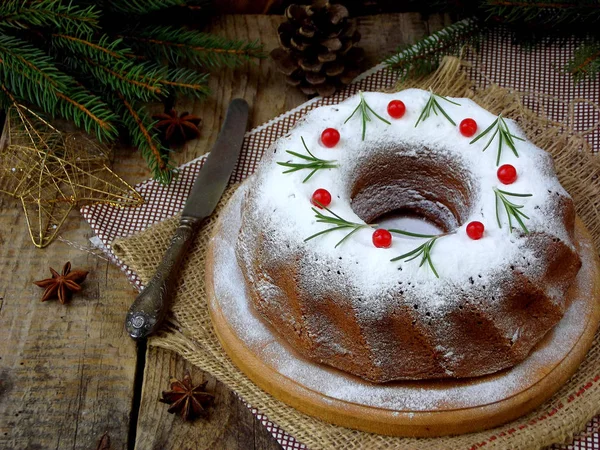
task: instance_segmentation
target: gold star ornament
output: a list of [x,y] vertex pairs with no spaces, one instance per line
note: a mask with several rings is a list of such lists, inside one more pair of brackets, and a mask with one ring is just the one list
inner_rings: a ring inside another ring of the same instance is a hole
[[119,207],[137,206],[144,202],[142,197],[129,185],[110,169],[110,149],[82,132],[65,133],[60,131],[40,116],[26,107],[15,102],[8,110],[3,132],[0,141],[0,191],[21,201],[32,241],[39,248],[45,247],[53,241],[72,208],[88,203],[106,203]]

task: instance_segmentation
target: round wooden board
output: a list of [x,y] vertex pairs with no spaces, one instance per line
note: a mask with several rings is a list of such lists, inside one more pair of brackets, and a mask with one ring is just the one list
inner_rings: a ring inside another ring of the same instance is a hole
[[[241,282],[241,272],[235,261],[234,246],[240,224],[241,188],[222,215],[208,249],[206,275],[209,310],[216,333],[224,349],[235,364],[258,386],[276,398],[305,413],[331,423],[364,431],[390,435],[427,437],[474,432],[500,425],[527,413],[549,398],[574,374],[592,344],[600,318],[600,264],[590,236],[578,217],[576,225],[576,236],[583,263],[576,288],[571,290],[572,301],[562,322],[539,343],[527,360],[511,369],[485,377],[459,380],[440,380],[417,382],[401,382],[384,385],[373,385],[348,374],[307,361],[290,347],[276,332],[262,321],[252,307],[244,289],[233,285]],[[401,408],[395,409],[387,404],[374,407],[371,395],[349,401],[331,393],[333,386],[323,386],[329,383],[339,383],[344,381],[345,390],[384,389],[393,395],[427,398],[427,391],[449,391],[443,402],[430,407]],[[257,341],[248,338],[248,330],[236,323],[238,319],[246,321],[250,315],[263,337]],[[286,366],[302,366],[301,377],[280,368],[281,361],[288,357]],[[473,404],[465,404],[466,393],[478,389],[479,385],[484,386]],[[311,371],[325,373],[332,376],[320,376],[318,385],[302,382],[303,377],[311,381]],[[544,352],[544,358],[535,357]]]

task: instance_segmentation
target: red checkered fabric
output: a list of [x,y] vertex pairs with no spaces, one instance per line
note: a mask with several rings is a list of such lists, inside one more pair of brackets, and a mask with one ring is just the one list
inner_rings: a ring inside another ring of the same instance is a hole
[[[513,44],[508,36],[499,32],[492,34],[481,46],[477,54],[469,57],[474,64],[470,76],[481,88],[492,83],[519,91],[543,94],[549,96],[541,101],[531,99],[527,105],[532,109],[544,113],[555,121],[564,122],[569,115],[569,100],[587,99],[575,105],[573,128],[584,133],[593,153],[600,151],[599,109],[591,104],[600,100],[600,83],[588,81],[575,86],[569,74],[562,74],[561,69],[572,54],[577,44],[574,40],[558,45],[540,46],[534,49],[525,49]],[[167,187],[149,179],[135,187],[146,201],[141,207],[120,209],[106,205],[94,205],[82,207],[81,212],[101,241],[108,256],[120,267],[135,286],[140,290],[142,285],[136,273],[114,255],[111,249],[111,243],[115,238],[128,236],[176,214],[183,206],[194,180],[205,160],[205,155],[180,167],[178,179]],[[230,180],[234,182],[241,181],[253,173],[265,150],[278,138],[287,133],[301,117],[313,108],[326,104],[335,104],[360,91],[381,91],[393,87],[398,76],[383,65],[379,65],[363,74],[343,91],[325,99],[320,98],[314,99],[252,130],[246,134],[240,158]],[[600,450],[600,416],[590,421],[586,429],[579,434],[571,445],[555,445],[552,449],[587,450]],[[265,416],[249,405],[252,412],[286,450],[306,449],[305,446],[283,431]],[[564,101],[556,102],[556,96]]]

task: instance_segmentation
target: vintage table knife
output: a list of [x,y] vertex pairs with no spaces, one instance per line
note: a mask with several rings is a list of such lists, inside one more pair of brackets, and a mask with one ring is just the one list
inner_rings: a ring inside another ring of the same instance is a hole
[[164,256],[154,276],[133,303],[126,317],[125,327],[130,336],[135,339],[145,338],[159,328],[168,310],[177,279],[178,269],[185,253],[193,239],[203,220],[211,215],[224,191],[239,156],[248,120],[248,103],[242,99],[234,99],[229,105],[225,121],[216,141],[193,186],[183,209],[180,223]]

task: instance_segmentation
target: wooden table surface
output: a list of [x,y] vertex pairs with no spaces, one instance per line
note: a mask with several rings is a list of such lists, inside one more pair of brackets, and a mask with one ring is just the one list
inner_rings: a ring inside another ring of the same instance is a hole
[[[0,195],[0,449],[95,449],[105,432],[110,437],[110,449],[277,449],[279,445],[236,396],[224,385],[172,352],[136,344],[124,333],[123,320],[136,292],[117,267],[87,251],[92,231],[78,213],[73,213],[60,233],[61,240],[40,251],[30,241],[24,216],[18,201]],[[204,103],[182,98],[176,107],[181,111],[190,111],[202,117],[202,137],[175,155],[177,163],[186,162],[206,152],[215,140],[230,99],[244,97],[251,105],[250,127],[254,127],[306,101],[305,95],[287,86],[269,59],[233,70],[223,70],[215,73],[210,82],[212,94]],[[370,67],[392,53],[399,45],[410,43],[448,24],[448,18],[436,15],[426,19],[416,12],[363,17],[357,19],[367,57],[366,67]],[[188,367],[196,383],[208,379],[207,389],[217,395],[209,419],[185,424],[179,417],[167,413],[167,406],[157,401],[172,376],[181,377]],[[269,51],[277,46],[277,26],[282,19],[278,16],[254,15],[233,15],[216,18],[210,26],[210,31],[232,38],[259,39]],[[71,261],[74,268],[90,271],[84,290],[66,306],[54,301],[40,303],[41,290],[32,281],[49,277],[49,266],[59,270],[66,261]],[[141,157],[128,149],[118,149],[113,168],[130,183],[140,182],[149,176]]]

